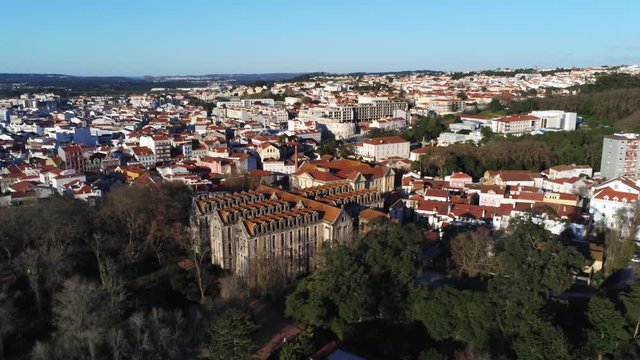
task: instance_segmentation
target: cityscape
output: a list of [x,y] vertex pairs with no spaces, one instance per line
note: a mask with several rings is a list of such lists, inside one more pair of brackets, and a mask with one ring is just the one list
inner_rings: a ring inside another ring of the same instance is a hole
[[[485,48],[462,44],[459,30],[446,31],[442,21],[477,21],[471,14],[453,15],[454,6],[405,2],[407,22],[392,19],[385,30],[364,19],[328,19],[322,26],[310,22],[336,12],[359,14],[384,24],[386,3],[305,5],[285,1],[250,5],[243,20],[271,42],[270,49],[240,28],[240,4],[187,1],[182,8],[150,10],[147,2],[102,4],[72,2],[34,16],[34,25],[19,36],[14,19],[0,26],[3,33],[13,33],[0,60],[0,359],[227,359],[332,360],[387,359],[446,360],[640,359],[640,47],[631,43],[638,34],[632,20],[638,5],[615,1],[607,5],[572,2],[582,20],[600,19],[607,25],[602,34],[591,28],[579,33],[569,24],[557,24],[557,40],[541,20],[536,38],[549,40],[533,57],[524,44],[507,44],[515,38],[529,39],[529,29],[515,29],[500,40],[496,27],[462,24],[465,37],[497,36]],[[504,17],[506,25],[550,12],[551,2],[536,4],[470,6],[478,15]],[[66,22],[50,33],[42,20],[78,15],[86,33]],[[189,20],[214,9],[219,19],[206,29]],[[160,27],[154,34],[138,32],[143,26],[175,20],[175,35]],[[441,13],[428,30],[412,21],[421,12]],[[45,40],[28,58],[18,48],[20,41]],[[265,16],[290,18],[289,25],[271,23]],[[7,5],[7,14],[24,13],[15,5]],[[429,42],[414,41],[417,35],[431,37]],[[76,47],[91,36],[85,50]],[[314,33],[301,39],[301,29]]]

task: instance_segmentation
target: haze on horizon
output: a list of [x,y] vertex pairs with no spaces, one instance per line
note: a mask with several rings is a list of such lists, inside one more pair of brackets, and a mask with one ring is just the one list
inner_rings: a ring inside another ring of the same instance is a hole
[[620,1],[561,1],[542,0],[534,2],[497,1],[460,3],[415,1],[327,1],[310,3],[284,0],[275,2],[238,3],[234,1],[182,1],[178,4],[147,0],[133,1],[117,0],[105,2],[71,0],[53,5],[49,2],[34,0],[28,7],[19,2],[3,3],[3,20],[0,24],[0,31],[3,35],[3,54],[0,58],[0,73],[54,73],[76,75],[125,76],[160,75],[196,75],[222,73],[329,72],[375,72],[413,70],[461,71],[507,67],[575,67],[640,63],[640,30],[637,26],[640,2]]

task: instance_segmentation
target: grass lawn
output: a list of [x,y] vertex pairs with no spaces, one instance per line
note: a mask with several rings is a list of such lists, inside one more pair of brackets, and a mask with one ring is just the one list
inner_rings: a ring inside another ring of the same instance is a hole
[[506,111],[503,110],[497,111],[483,110],[485,111],[481,111],[478,115],[483,116],[495,118],[500,117],[502,117],[506,115]]

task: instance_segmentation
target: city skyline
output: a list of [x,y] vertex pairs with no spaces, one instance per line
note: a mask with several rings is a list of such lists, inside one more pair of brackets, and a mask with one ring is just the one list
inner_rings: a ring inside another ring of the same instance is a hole
[[[640,30],[634,27],[634,16],[640,9],[640,4],[618,1],[605,3],[568,1],[557,5],[545,0],[532,4],[501,2],[459,5],[405,1],[390,8],[389,2],[343,3],[302,4],[286,1],[239,6],[230,2],[209,3],[189,1],[170,7],[163,3],[144,1],[129,3],[122,1],[103,3],[68,1],[52,9],[30,12],[25,18],[25,9],[15,3],[5,4],[4,9],[9,16],[0,25],[0,32],[14,35],[6,38],[4,44],[10,56],[0,57],[0,73],[51,73],[86,76],[202,75],[207,74],[274,73],[283,72],[300,73],[325,71],[333,73],[364,72],[386,72],[416,70],[463,71],[487,69],[536,67],[545,68],[632,64],[640,64]],[[35,1],[34,6],[47,3]]]

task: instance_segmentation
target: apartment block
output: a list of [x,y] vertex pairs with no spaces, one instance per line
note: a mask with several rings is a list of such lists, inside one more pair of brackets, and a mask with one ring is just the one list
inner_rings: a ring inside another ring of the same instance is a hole
[[640,156],[639,151],[640,139],[640,135],[628,133],[619,133],[612,135],[604,136],[601,164],[601,175],[607,179],[612,179],[620,176],[631,177],[637,180],[640,169]]

